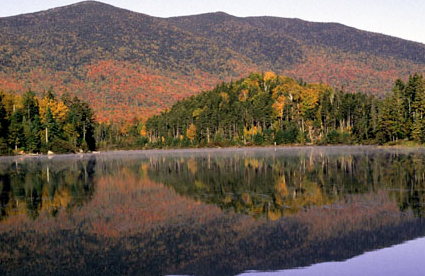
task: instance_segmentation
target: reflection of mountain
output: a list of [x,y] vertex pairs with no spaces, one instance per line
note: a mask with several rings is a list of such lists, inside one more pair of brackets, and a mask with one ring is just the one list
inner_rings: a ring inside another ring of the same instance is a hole
[[[324,261],[344,260],[371,250],[390,246],[425,235],[424,219],[415,217],[418,212],[400,211],[401,201],[412,207],[416,193],[420,192],[423,158],[419,155],[397,155],[374,152],[369,157],[359,154],[314,154],[294,153],[284,155],[266,150],[254,155],[249,149],[246,154],[188,154],[166,155],[147,153],[144,159],[131,154],[111,156],[99,155],[96,159],[96,193],[91,194],[94,198],[73,211],[73,216],[58,214],[58,220],[42,214],[30,223],[0,221],[0,261],[0,275],[44,275],[47,271],[53,275],[235,275],[247,270],[272,270],[305,266]],[[90,167],[85,161],[73,162],[73,167],[85,168],[80,163]],[[279,218],[269,216],[269,210],[280,210]],[[256,213],[251,210],[252,206],[262,206],[263,210]],[[60,172],[60,167],[50,167],[51,171]],[[412,192],[404,191],[410,186],[414,187]],[[231,194],[231,201],[224,199]],[[230,211],[224,213],[220,208]]]
[[212,203],[225,210],[230,210],[251,215],[255,217],[267,217],[272,220],[277,219],[283,215],[293,213],[311,206],[319,206],[332,203],[336,200],[346,198],[347,195],[360,194],[380,189],[387,190],[392,197],[397,200],[401,210],[412,209],[417,216],[422,216],[424,212],[425,196],[425,157],[420,154],[398,154],[382,153],[369,155],[322,155],[318,154],[264,157],[249,156],[245,157],[237,155],[225,158],[210,155],[187,158],[173,158],[152,160],[150,164],[149,177],[159,182],[167,184],[181,194],[187,195],[207,203]]
[[[47,269],[56,275],[98,275],[99,271],[104,275],[235,275],[247,270],[272,270],[305,266],[324,261],[344,260],[370,250],[386,247],[425,235],[423,220],[387,207],[376,209],[361,209],[364,204],[377,203],[381,206],[391,205],[387,196],[383,201],[377,195],[360,196],[348,204],[341,203],[339,210],[309,210],[275,221],[257,220],[247,216],[223,212],[203,204],[199,205],[163,186],[134,181],[136,171],[121,167],[115,171],[115,177],[104,177],[101,190],[97,187],[96,198],[84,209],[82,217],[75,216],[75,229],[58,229],[59,222],[53,224],[48,233],[28,230],[20,233],[0,232],[3,247],[0,251],[0,258],[9,257],[6,268],[15,275],[41,275]],[[108,236],[107,232],[90,231],[94,225],[109,231],[117,231],[118,236]],[[162,220],[152,221],[146,210],[160,216]],[[110,189],[114,187],[126,188],[129,183],[131,188],[125,191]],[[16,247],[28,254],[22,255],[15,252]],[[101,205],[91,205],[102,201],[106,199]]]
[[60,209],[68,210],[75,206],[80,206],[85,202],[90,199],[94,191],[93,176],[96,162],[94,158],[93,159],[68,162],[48,162],[36,161],[18,162],[7,165],[3,163],[0,176],[0,219],[21,213],[25,213],[32,218],[36,218],[40,212],[45,211],[55,216]]
[[[147,272],[143,275],[162,275],[166,274],[179,275],[235,275],[248,270],[276,270],[306,266],[325,261],[341,261],[358,255],[370,250],[391,246],[425,234],[424,224],[419,222],[405,222],[395,226],[389,225],[382,226],[377,222],[369,229],[354,231],[344,230],[342,226],[332,229],[332,236],[324,238],[321,232],[312,233],[307,224],[293,220],[286,220],[276,224],[246,225],[247,229],[243,231],[231,224],[241,221],[226,221],[216,220],[201,226],[184,228],[172,227],[155,231],[155,239],[143,249],[148,252],[145,261],[146,265],[142,269]],[[156,264],[159,258],[160,262],[171,265],[165,268]],[[156,248],[166,245],[164,253]]]

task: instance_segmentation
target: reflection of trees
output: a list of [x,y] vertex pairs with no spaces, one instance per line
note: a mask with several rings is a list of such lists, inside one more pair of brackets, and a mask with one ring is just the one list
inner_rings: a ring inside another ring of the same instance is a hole
[[[123,157],[109,158],[97,157],[96,176],[99,172],[105,177],[97,182],[96,200],[78,215],[72,218],[73,224],[79,231],[54,226],[46,233],[42,231],[6,231],[0,234],[2,257],[15,256],[15,263],[6,268],[15,275],[43,274],[47,269],[56,275],[87,275],[101,271],[105,275],[236,275],[247,270],[268,270],[298,267],[326,261],[340,261],[368,251],[401,243],[425,235],[424,220],[414,218],[411,212],[403,213],[394,210],[394,199],[408,204],[406,208],[410,208],[409,196],[420,193],[423,186],[423,157],[410,155],[373,154],[368,157],[360,155],[319,155],[257,156],[253,155],[219,156],[203,154],[190,157],[153,156],[149,159]],[[87,190],[77,185],[78,196],[74,196],[69,185],[48,185],[47,177],[60,179],[59,175],[82,179],[92,174],[87,160],[51,165],[40,165],[43,197],[37,211],[48,207],[44,195],[56,197],[58,201],[49,201],[54,206],[71,206],[79,198],[90,198],[93,188],[90,183]],[[338,208],[309,210],[276,221],[256,220],[247,216],[222,212],[213,207],[193,202],[191,198],[218,205],[224,209],[275,219],[292,212],[323,204],[338,203]],[[164,186],[138,180],[147,176],[168,185],[185,196],[180,196]],[[11,179],[19,174],[0,174],[1,183],[11,186]],[[4,168],[0,167],[0,171],[16,171],[16,165]],[[13,188],[1,188],[8,193],[0,193],[10,198]],[[31,163],[17,168],[23,170],[35,165]],[[63,174],[69,165],[74,173]],[[98,215],[93,216],[93,208],[98,209]],[[95,231],[93,226],[104,226]],[[37,222],[26,227],[33,227]]]
[[313,206],[319,206],[325,204],[330,204],[336,200],[347,199],[347,195],[363,193],[380,189],[387,190],[398,202],[401,210],[412,209],[417,216],[424,214],[425,190],[425,157],[421,154],[395,154],[382,152],[367,154],[329,155],[325,154],[277,155],[270,157],[262,157],[237,155],[224,157],[207,155],[193,156],[189,158],[151,158],[148,176],[154,180],[171,186],[179,193],[191,196],[197,200],[218,205],[222,209],[249,214],[255,217],[266,217],[273,219]]
[[322,169],[321,164],[313,162],[312,166],[303,158],[293,156],[287,159],[255,158],[244,158],[240,156],[229,158],[209,158],[200,157],[185,159],[169,159],[152,161],[149,176],[158,181],[170,185],[180,193],[193,196],[197,200],[215,204],[226,210],[230,209],[257,217],[266,216],[271,219],[275,219],[286,213],[305,208],[311,205],[319,205],[331,202],[335,196],[323,192],[325,183],[319,183],[314,177],[321,173]]
[[91,198],[94,191],[93,177],[95,169],[96,161],[94,157],[87,160],[47,161],[36,161],[16,162],[8,165],[2,164],[0,179],[0,198],[1,218],[14,214],[25,213],[32,218],[36,218],[41,211],[45,211],[55,216],[60,209],[69,210],[75,206],[80,206]]
[[385,182],[387,182],[389,187],[391,187],[390,193],[397,201],[401,210],[405,210],[409,209],[413,210],[415,216],[424,216],[425,212],[425,159],[422,154],[414,153],[406,155],[390,155],[391,161],[383,167],[383,173]]

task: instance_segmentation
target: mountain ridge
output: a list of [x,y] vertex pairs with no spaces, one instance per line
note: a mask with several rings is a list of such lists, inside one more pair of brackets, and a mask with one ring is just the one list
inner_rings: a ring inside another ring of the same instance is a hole
[[143,117],[159,113],[177,100],[210,89],[218,83],[247,75],[251,72],[272,71],[313,82],[324,82],[347,91],[383,95],[390,90],[395,78],[405,78],[413,72],[425,73],[425,44],[405,40],[377,33],[364,31],[338,23],[320,23],[288,18],[266,16],[240,17],[221,12],[163,18],[143,14],[95,1],[86,1],[34,13],[0,18],[0,90],[22,92],[29,88],[41,92],[52,87],[59,95],[67,91],[87,99],[97,112],[101,121],[113,118]]

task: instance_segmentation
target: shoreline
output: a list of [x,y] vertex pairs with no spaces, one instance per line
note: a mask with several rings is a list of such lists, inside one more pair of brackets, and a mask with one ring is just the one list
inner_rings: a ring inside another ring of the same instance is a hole
[[285,145],[249,146],[214,147],[184,148],[164,148],[160,149],[156,148],[148,149],[122,149],[99,151],[80,153],[36,154],[28,154],[8,155],[0,156],[1,161],[21,159],[23,160],[52,159],[83,158],[94,156],[121,155],[126,154],[131,156],[143,154],[149,156],[153,154],[168,154],[191,153],[215,153],[219,152],[226,153],[232,152],[269,150],[295,152],[310,150],[321,149],[343,151],[359,149],[388,150],[395,150],[412,151],[425,150],[425,146],[421,145],[412,146],[398,145],[315,145],[306,145],[294,144],[292,145]]

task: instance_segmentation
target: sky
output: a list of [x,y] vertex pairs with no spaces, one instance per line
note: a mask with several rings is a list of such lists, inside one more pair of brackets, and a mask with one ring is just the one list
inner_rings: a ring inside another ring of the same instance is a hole
[[[211,12],[222,11],[237,16],[273,16],[291,18],[299,18],[305,20],[319,22],[335,22],[368,31],[381,33],[414,41],[425,43],[425,1],[421,0],[173,0],[101,0],[106,3],[122,8],[158,17],[166,17],[197,14]],[[78,0],[0,0],[0,17],[9,16],[38,11],[79,2]]]

